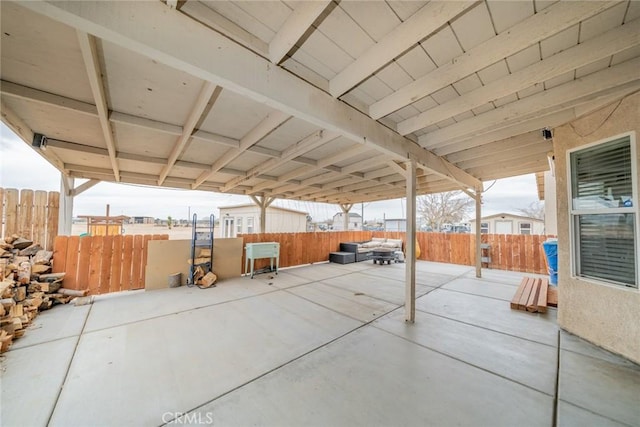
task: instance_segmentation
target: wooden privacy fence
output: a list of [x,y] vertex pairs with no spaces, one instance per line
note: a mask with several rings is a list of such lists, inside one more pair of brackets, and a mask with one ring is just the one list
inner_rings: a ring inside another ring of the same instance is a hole
[[63,283],[65,288],[79,290],[88,288],[91,295],[144,288],[145,282],[145,268],[147,261],[147,249],[149,240],[168,240],[168,235],[131,235],[99,236],[57,236],[54,243],[53,272],[66,272]]
[[0,236],[9,236],[15,234],[32,240],[48,250],[53,248],[54,240],[58,232],[59,196],[59,192],[36,191],[27,189],[20,190],[0,188]]
[[[280,242],[280,267],[286,267],[327,261],[330,252],[339,251],[340,243],[368,241],[373,237],[382,237],[406,240],[405,232],[346,231],[342,232],[282,233],[249,234],[242,235],[244,243],[267,242]],[[543,235],[482,235],[482,242],[490,244],[489,255],[491,259],[488,268],[530,273],[547,274],[542,244],[548,237]],[[437,233],[418,232],[416,236],[421,249],[420,260],[475,266],[475,234]],[[256,268],[261,268],[269,264],[269,260],[256,260]]]

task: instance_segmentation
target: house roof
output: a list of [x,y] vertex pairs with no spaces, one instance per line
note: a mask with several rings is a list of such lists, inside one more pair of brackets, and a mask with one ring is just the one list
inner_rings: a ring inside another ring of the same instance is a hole
[[[361,215],[356,212],[349,212],[349,217],[352,218],[362,218]],[[335,214],[334,217],[336,216],[340,216],[344,213],[341,212],[339,212]]]
[[640,88],[637,72],[640,62],[637,35],[640,30],[640,2],[439,1],[287,2],[169,0],[165,1],[0,2],[2,22],[0,88],[3,121],[31,146],[35,133],[48,137],[47,150],[33,149],[69,177],[331,203],[352,203],[396,198],[405,194],[405,163],[410,159],[417,164],[417,194],[480,187],[484,181],[546,170],[553,141],[541,138],[540,129],[560,125],[618,100]]
[[[500,218],[513,218],[533,221],[535,222],[539,222],[543,223],[545,221],[544,220],[536,218],[508,213],[500,213],[496,214],[482,217],[481,220],[486,220]],[[475,218],[469,221],[471,222],[475,222]]]
[[[220,211],[225,210],[237,209],[242,208],[254,208],[259,209],[258,205],[252,204],[242,204],[238,205],[219,207]],[[269,210],[273,210],[272,209],[289,212],[304,215],[306,216],[309,215],[308,212],[300,211],[292,209],[275,206],[269,206],[265,209]]]

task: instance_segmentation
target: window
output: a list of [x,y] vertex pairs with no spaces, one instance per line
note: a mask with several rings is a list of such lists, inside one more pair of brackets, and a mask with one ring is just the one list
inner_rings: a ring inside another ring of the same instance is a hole
[[236,234],[242,234],[242,217],[237,217],[236,220]]
[[572,255],[572,268],[574,275],[579,277],[592,278],[614,284],[637,288],[638,278],[638,200],[633,199],[637,192],[636,149],[634,135],[626,135],[609,141],[597,143],[587,147],[574,150],[569,154],[570,188],[570,216],[573,248]]
[[520,234],[526,235],[530,235],[531,233],[531,227],[532,229],[531,223],[520,223],[519,226],[519,230]]
[[248,219],[247,217],[247,224],[246,226],[247,230],[247,234],[250,234],[254,233],[254,229],[253,222],[254,218],[253,217],[249,217]]
[[488,234],[489,232],[489,223],[485,222],[484,221],[481,225],[480,232],[483,234]]

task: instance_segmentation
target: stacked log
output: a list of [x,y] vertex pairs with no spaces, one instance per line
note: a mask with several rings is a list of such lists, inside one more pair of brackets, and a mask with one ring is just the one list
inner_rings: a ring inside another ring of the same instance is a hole
[[14,340],[24,335],[26,326],[30,325],[40,311],[47,310],[58,304],[66,304],[76,296],[85,296],[87,291],[66,290],[62,286],[65,273],[50,273],[53,252],[45,250],[38,244],[16,235],[0,240],[0,354],[6,351]]

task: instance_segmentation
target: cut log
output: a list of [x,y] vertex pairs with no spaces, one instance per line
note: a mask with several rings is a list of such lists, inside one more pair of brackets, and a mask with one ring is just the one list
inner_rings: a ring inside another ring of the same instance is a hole
[[60,294],[67,296],[76,297],[83,297],[87,295],[89,291],[89,289],[81,290],[74,290],[70,289],[60,288],[57,292]]
[[9,314],[12,317],[18,317],[23,316],[24,312],[24,308],[23,304],[15,304],[15,305],[11,307]]
[[217,279],[217,277],[214,273],[210,272],[209,272],[201,278],[199,282],[199,286],[202,288],[207,288],[213,286]]
[[9,243],[11,243],[15,249],[17,249],[21,250],[27,248],[33,244],[33,241],[20,237]]
[[[199,257],[195,259],[195,265],[207,263],[211,261],[209,257]],[[193,260],[189,259],[186,261],[190,264],[193,262],[191,261]]]
[[26,298],[27,292],[26,286],[20,286],[16,288],[15,289],[14,299],[17,303],[22,301]]
[[16,304],[16,301],[12,298],[4,298],[0,300],[0,304],[6,309],[4,310],[9,310],[12,306]]
[[32,244],[26,248],[19,251],[19,255],[21,256],[25,256],[30,257],[34,256],[40,251],[44,249],[38,244]]
[[42,281],[53,282],[57,280],[63,279],[66,273],[62,272],[60,273],[59,273],[40,274],[39,279]]
[[53,255],[52,251],[41,250],[36,253],[33,259],[33,264],[49,264],[51,260]]
[[46,264],[34,264],[31,269],[31,273],[35,275],[38,275],[46,273],[51,270],[51,266]]
[[201,248],[199,251],[198,257],[201,258],[210,258],[211,256],[212,251],[211,248]]
[[29,261],[24,261],[19,264],[18,273],[18,277],[17,279],[20,284],[26,284],[30,283],[31,279],[31,265]]

